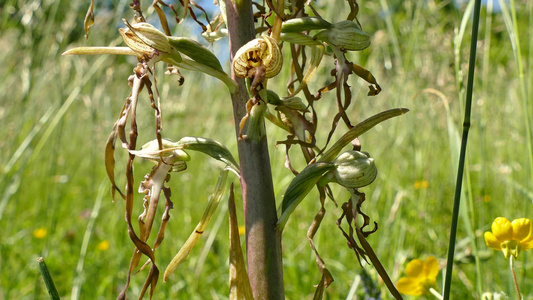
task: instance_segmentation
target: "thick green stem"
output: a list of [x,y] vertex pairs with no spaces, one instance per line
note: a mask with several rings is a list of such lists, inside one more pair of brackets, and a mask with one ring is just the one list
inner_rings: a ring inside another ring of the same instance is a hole
[[[241,172],[241,186],[244,205],[246,234],[246,243],[248,274],[255,299],[284,299],[283,276],[281,253],[281,236],[276,231],[277,216],[266,134],[258,138],[245,138],[238,142],[238,147]],[[229,33],[231,57],[233,57],[239,48],[255,37],[255,31],[253,24],[251,0],[228,0],[226,3],[227,25]],[[238,87],[231,95],[233,106],[236,133],[237,137],[239,133],[239,123],[246,113],[246,103],[249,98],[248,92],[244,80],[236,77],[232,71],[232,78],[238,83]]]

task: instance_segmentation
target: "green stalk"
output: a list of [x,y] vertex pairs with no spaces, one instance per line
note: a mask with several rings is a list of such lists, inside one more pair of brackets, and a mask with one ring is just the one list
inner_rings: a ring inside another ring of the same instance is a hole
[[451,227],[447,262],[444,289],[443,299],[447,300],[449,299],[453,266],[455,247],[458,220],[463,176],[468,136],[470,125],[471,108],[476,54],[476,49],[478,34],[479,19],[481,0],[476,0],[475,2],[470,53],[469,64],[469,69],[467,87],[465,112],[464,119],[459,162],[456,185],[454,201],[452,221]]
[[512,254],[509,259],[509,263],[512,276],[514,285],[517,295],[517,299],[520,300],[522,299],[521,294],[517,280],[516,273],[515,275],[514,261],[514,257]]
[[39,268],[43,277],[44,282],[46,286],[51,299],[55,300],[59,300],[60,298],[50,273],[42,256],[37,259],[39,266]]
[[[281,235],[276,231],[277,215],[266,133],[258,137],[241,139],[238,144],[241,178],[241,186],[245,217],[247,264],[250,282],[255,299],[284,299],[283,274],[281,255]],[[230,43],[230,50],[232,59],[239,48],[254,38],[255,34],[252,11],[252,0],[228,0],[226,3],[227,25]],[[238,84],[237,89],[231,93],[237,138],[240,132],[239,125],[240,121],[246,114],[246,103],[249,97],[245,81],[239,78],[232,72],[232,77]]]

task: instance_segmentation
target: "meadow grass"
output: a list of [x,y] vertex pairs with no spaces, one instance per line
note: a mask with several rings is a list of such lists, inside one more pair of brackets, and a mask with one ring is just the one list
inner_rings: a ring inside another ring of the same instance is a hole
[[[117,30],[128,1],[99,7],[89,40],[83,41],[82,23],[87,3],[83,1],[7,1],[0,10],[0,43],[5,50],[0,58],[0,123],[0,173],[0,223],[4,229],[0,240],[0,299],[47,299],[47,292],[40,278],[36,257],[44,256],[62,299],[106,299],[115,297],[124,285],[133,248],[124,221],[124,202],[119,198],[112,203],[103,162],[105,141],[129,91],[126,80],[136,61],[123,57],[60,57],[61,52],[73,46],[119,44]],[[409,107],[410,113],[381,124],[361,137],[362,147],[374,157],[380,174],[373,184],[362,189],[367,195],[363,209],[380,227],[368,240],[394,281],[403,276],[407,261],[432,255],[445,263],[457,165],[468,59],[470,19],[465,7],[454,8],[450,2],[384,1],[362,2],[359,17],[365,31],[373,34],[372,47],[360,53],[351,53],[349,58],[373,72],[384,91],[376,97],[366,97],[366,83],[353,79],[349,82],[355,89],[350,115],[357,122],[388,108]],[[515,2],[516,18],[511,14],[482,12],[469,146],[451,295],[456,299],[480,299],[482,292],[503,292],[513,295],[512,280],[502,255],[484,246],[483,234],[498,215],[511,219],[530,216],[533,197],[530,143],[531,93],[533,48],[528,33],[533,27],[532,3]],[[175,77],[159,77],[163,116],[163,136],[174,140],[193,135],[215,138],[237,155],[229,95],[221,83],[184,70],[185,84],[179,88]],[[228,227],[224,200],[211,225],[185,263],[164,283],[158,283],[155,299],[227,299]],[[174,206],[163,244],[155,254],[161,269],[165,267],[194,229],[216,184],[220,166],[194,152],[186,173],[173,174],[171,182]],[[369,276],[384,298],[390,297],[372,266],[365,266],[365,275],[334,222],[342,212],[329,200],[326,205],[327,213],[314,242],[336,281],[326,290],[326,299],[341,299],[365,293],[364,279]],[[286,299],[311,299],[320,275],[306,237],[307,230],[320,206],[317,193],[313,191],[301,204],[290,219],[282,237]],[[280,200],[293,175],[283,167],[285,151],[284,146],[273,147],[276,140],[284,140],[284,134],[270,124],[268,128],[276,196]],[[139,144],[153,139],[154,117],[147,100],[142,97],[139,114]],[[523,252],[517,265],[519,281],[526,299],[532,299],[531,255]],[[326,94],[317,107],[322,118],[320,137],[326,136],[335,107],[333,94]],[[331,81],[332,58],[324,59],[321,72],[309,86],[317,88]],[[317,3],[336,7],[325,11],[324,18],[339,21],[344,2]],[[137,295],[145,278],[144,273],[133,277],[129,295]],[[117,156],[117,180],[122,185],[125,154],[119,149]],[[139,160],[135,167],[137,184],[152,165]],[[338,204],[349,198],[347,192],[333,187]],[[285,79],[282,74],[272,88],[283,92]],[[36,229],[46,229],[46,235],[39,239],[33,234]],[[133,215],[141,213],[140,196]],[[109,241],[109,249],[98,248],[102,241]],[[294,162],[300,170],[304,162]],[[345,130],[339,127],[336,137]]]

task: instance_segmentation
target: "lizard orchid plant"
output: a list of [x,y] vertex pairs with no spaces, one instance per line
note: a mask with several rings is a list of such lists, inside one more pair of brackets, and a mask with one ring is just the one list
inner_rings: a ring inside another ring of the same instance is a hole
[[[185,15],[179,15],[175,7],[160,0],[154,0],[152,7],[161,29],[146,20],[139,1],[131,1],[134,22],[124,21],[125,27],[118,30],[127,47],[81,47],[68,50],[63,55],[98,55],[105,54],[134,56],[139,60],[128,81],[131,88],[107,141],[105,151],[105,165],[112,187],[112,195],[119,193],[126,203],[125,211],[128,234],[134,246],[126,283],[118,298],[125,299],[132,275],[150,267],[139,297],[148,292],[152,298],[161,272],[154,252],[162,245],[173,204],[169,186],[170,174],[186,172],[191,160],[190,151],[197,151],[223,163],[217,184],[208,202],[204,215],[186,242],[169,263],[163,274],[163,281],[169,281],[206,229],[226,190],[229,174],[235,174],[240,184],[245,223],[247,268],[240,246],[234,199],[233,185],[229,188],[230,246],[230,299],[284,299],[281,237],[290,216],[313,188],[318,190],[321,207],[311,224],[307,236],[320,273],[314,298],[321,299],[327,286],[333,282],[333,278],[312,240],[324,216],[327,197],[336,205],[330,186],[336,183],[350,195],[342,208],[337,224],[359,264],[363,261],[371,262],[394,297],[402,299],[366,238],[377,230],[377,223],[369,230],[370,219],[363,211],[364,194],[360,189],[371,184],[378,176],[377,159],[362,150],[358,137],[382,121],[407,113],[407,108],[393,108],[353,124],[349,114],[353,91],[348,81],[355,75],[369,83],[369,96],[377,96],[382,89],[371,72],[350,61],[350,56],[370,47],[371,35],[363,30],[358,18],[359,4],[354,0],[347,0],[348,9],[345,18],[336,22],[323,20],[310,1],[267,1],[262,5],[246,0],[217,1],[221,12],[211,21],[201,6],[191,1],[180,1]],[[238,152],[238,159],[223,145],[212,138],[187,136],[187,128],[182,128],[183,136],[171,140],[162,129],[161,99],[158,93],[155,68],[158,63],[167,63],[167,73],[187,77],[183,70],[200,72],[221,80],[227,88],[228,103],[232,103]],[[286,133],[286,139],[275,144],[286,147],[286,171],[294,175],[282,198],[276,200],[268,150],[269,145],[265,120]],[[177,26],[190,26],[184,19],[192,18],[202,29],[202,36],[209,44],[228,37],[232,70],[225,70],[215,54],[193,38],[172,35],[167,16],[173,15]],[[138,148],[137,110],[144,109],[138,100],[145,89],[155,117],[154,138]],[[339,109],[332,114],[331,128],[325,140],[318,140],[319,118],[316,109],[323,101],[334,101]],[[115,151],[117,141],[127,153],[125,188],[120,187],[115,178]],[[134,186],[134,158],[146,159],[154,163],[137,190]],[[322,87],[310,86],[311,79],[324,67],[320,63],[328,59],[333,66],[331,81]],[[160,205],[164,207],[154,243],[148,243]],[[133,207],[136,196],[143,199],[143,210],[134,226]],[[94,5],[92,0],[84,23],[87,35],[94,21]],[[348,129],[339,140],[333,141],[333,135],[341,119]],[[306,164],[303,168],[294,167],[292,155],[301,154]],[[289,77],[286,89],[279,80],[281,72]],[[198,10],[205,15],[206,21],[198,20]]]

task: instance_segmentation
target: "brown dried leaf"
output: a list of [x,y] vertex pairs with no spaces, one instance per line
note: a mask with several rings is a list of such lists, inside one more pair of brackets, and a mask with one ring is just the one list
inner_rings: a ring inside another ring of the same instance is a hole
[[230,248],[230,252],[229,257],[230,261],[229,278],[230,276],[229,287],[229,300],[254,300],[253,295],[245,265],[244,258],[240,242],[238,226],[233,189],[233,184],[231,184],[229,200],[228,202],[229,208]]
[[86,41],[88,38],[90,26],[91,28],[94,24],[94,10],[93,12],[94,6],[94,0],[91,0],[91,2],[86,14],[84,21],[84,25],[85,35]]
[[394,285],[380,261],[370,245],[366,239],[361,229],[356,228],[357,235],[362,247],[364,248],[368,257],[374,266],[380,276],[393,296],[397,299],[403,299],[402,297]]
[[117,186],[115,180],[114,176],[115,160],[114,158],[115,144],[117,136],[117,129],[115,125],[106,143],[105,150],[105,166],[108,177],[111,183],[111,189],[112,199],[115,200],[115,191],[118,191],[122,198],[125,199],[125,196]]
[[[358,191],[354,189],[350,191],[352,195],[350,201],[350,205],[356,233],[359,241],[366,255],[370,260],[392,295],[397,299],[403,299],[391,280],[382,264],[366,239],[369,233],[363,232],[362,228],[357,223],[356,214],[361,214],[364,218],[364,226],[368,225],[369,221],[369,217],[361,213],[360,207],[362,203],[365,199],[365,194],[357,192]],[[357,203],[354,208],[354,202],[357,201]]]
[[168,7],[169,6],[162,1],[160,0],[155,0],[152,4],[153,7],[158,16],[163,29],[166,35],[170,36],[171,34],[170,28],[169,28],[167,19],[165,14],[161,8],[158,4],[160,4],[166,7]]
[[[326,269],[325,263],[320,256],[314,244],[313,239],[320,225],[325,214],[325,206],[324,208],[325,194],[324,189],[317,186],[320,194],[321,207],[319,211],[316,215],[311,225],[308,230],[307,235],[310,245],[315,254],[316,260],[317,265],[322,275],[321,280],[316,290],[314,299],[321,299],[323,292],[324,288],[328,287],[334,280],[331,274],[327,268]],[[320,295],[320,298],[315,298]]]
[[360,66],[355,64],[353,64],[352,71],[358,76],[366,81],[372,85],[369,86],[370,92],[369,90],[368,96],[374,96],[378,95],[381,91],[382,90],[374,76],[373,76],[371,72]]

